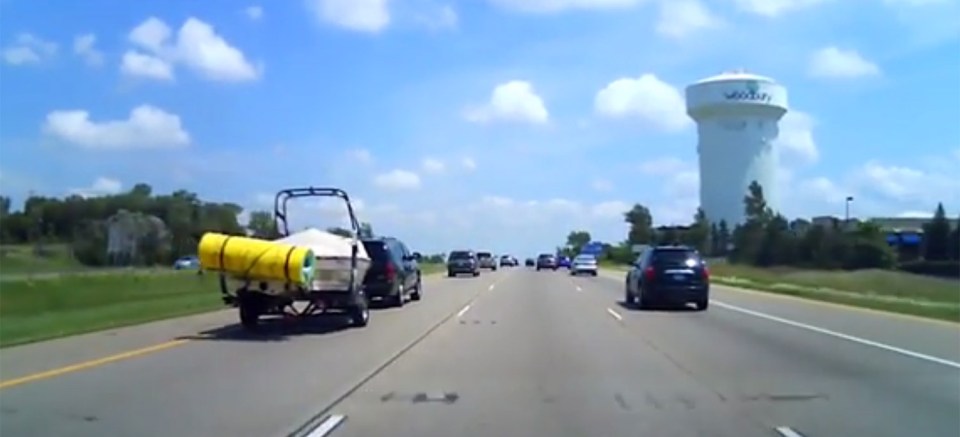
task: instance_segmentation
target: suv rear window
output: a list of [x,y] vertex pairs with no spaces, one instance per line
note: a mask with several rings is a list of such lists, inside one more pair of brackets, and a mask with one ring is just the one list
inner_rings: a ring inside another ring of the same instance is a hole
[[472,257],[472,253],[468,251],[454,251],[449,255],[449,259],[471,259]]
[[688,259],[700,263],[700,258],[697,252],[687,249],[657,249],[652,254],[652,260],[655,265],[660,266],[686,266]]
[[478,252],[477,255],[478,258],[491,258],[492,256],[492,254],[488,252]]
[[364,247],[371,260],[376,261],[381,261],[386,260],[389,256],[388,250],[384,241],[363,241]]
[[553,255],[549,254],[540,254],[539,257],[539,259],[546,259],[553,258]]

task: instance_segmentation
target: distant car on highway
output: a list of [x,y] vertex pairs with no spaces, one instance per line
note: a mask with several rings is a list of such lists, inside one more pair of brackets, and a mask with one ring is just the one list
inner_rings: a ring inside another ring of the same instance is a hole
[[447,266],[448,277],[453,277],[459,274],[469,274],[475,277],[479,275],[479,261],[475,252],[468,250],[458,250],[450,253],[448,257]]
[[636,305],[642,309],[659,303],[677,305],[685,305],[690,302],[694,303],[699,311],[707,310],[709,303],[710,272],[705,262],[696,250],[683,246],[658,246],[647,249],[638,257],[633,266],[627,273],[625,283],[625,302],[629,305]]
[[367,296],[385,301],[391,306],[402,307],[408,298],[412,301],[419,301],[421,297],[421,274],[418,262],[421,254],[415,252],[411,252],[403,242],[393,237],[363,239],[362,243],[371,261],[370,267],[363,281],[364,290]]
[[588,254],[580,254],[573,259],[570,270],[570,275],[589,274],[587,275],[597,276],[598,270],[597,260],[595,256]]
[[555,270],[557,269],[557,260],[555,256],[551,254],[544,253],[539,255],[536,262],[536,270],[548,269]]
[[560,268],[565,268],[569,269],[571,266],[571,261],[569,257],[567,256],[559,256],[557,259],[557,267]]
[[527,258],[525,261],[525,266],[529,267],[533,267],[536,265],[536,261],[532,258]]
[[503,267],[512,267],[517,265],[518,264],[517,259],[509,255],[502,255],[500,258],[500,266]]
[[496,271],[498,267],[496,258],[489,252],[477,252],[477,256],[480,268],[486,268],[491,270]]
[[173,269],[178,270],[187,270],[198,269],[200,266],[198,257],[194,255],[182,257],[176,260],[173,265]]

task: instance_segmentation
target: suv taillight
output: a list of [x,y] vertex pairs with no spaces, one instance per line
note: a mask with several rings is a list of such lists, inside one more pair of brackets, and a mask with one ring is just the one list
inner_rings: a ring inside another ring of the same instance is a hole
[[396,275],[396,269],[393,263],[391,262],[387,262],[385,268],[385,275],[387,279],[387,280],[391,281],[395,279]]
[[654,268],[655,267],[649,266],[651,267],[647,267],[644,271],[644,280],[647,281],[651,281],[655,280],[656,276],[656,272]]
[[702,268],[702,276],[703,280],[709,280],[710,276],[710,273],[708,268],[704,265]]

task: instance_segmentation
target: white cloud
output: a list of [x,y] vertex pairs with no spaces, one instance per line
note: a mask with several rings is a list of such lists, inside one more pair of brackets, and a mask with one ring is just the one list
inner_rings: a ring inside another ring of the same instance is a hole
[[130,76],[169,81],[174,79],[173,66],[169,63],[157,57],[149,55],[134,50],[130,50],[124,53],[121,63],[121,73]]
[[56,43],[48,41],[29,33],[22,33],[18,35],[13,43],[4,48],[2,53],[4,61],[9,64],[17,66],[36,63],[51,59],[57,54],[58,46]]
[[190,135],[183,127],[179,116],[149,105],[142,105],[133,109],[126,120],[114,120],[98,122],[91,120],[89,112],[85,110],[58,110],[47,114],[43,129],[46,133],[67,142],[84,148],[106,150],[171,148],[188,146],[191,140]]
[[893,202],[907,202],[918,203],[933,206],[937,202],[955,203],[960,200],[960,180],[954,175],[941,173],[899,165],[888,165],[872,159],[854,172],[852,183],[859,191],[879,196],[881,200]]
[[506,9],[529,13],[550,13],[561,12],[571,10],[604,10],[628,8],[644,3],[647,0],[487,0],[492,4]]
[[244,13],[249,19],[253,21],[257,21],[261,19],[263,15],[263,8],[257,5],[253,5],[245,8]]
[[815,77],[830,78],[854,78],[881,75],[880,67],[866,59],[854,50],[846,50],[831,46],[820,49],[813,53],[810,59],[809,74]]
[[233,46],[217,33],[213,26],[193,17],[188,18],[178,30],[175,39],[170,27],[161,20],[151,17],[132,30],[128,36],[129,41],[141,50],[129,50],[122,58],[121,71],[128,75],[167,80],[173,78],[174,65],[181,65],[192,70],[202,78],[213,81],[232,82],[252,81],[260,77],[262,71],[252,65],[241,50]]
[[74,38],[73,47],[74,53],[84,59],[84,60],[88,65],[96,67],[102,65],[104,60],[104,56],[103,53],[95,48],[96,36],[91,33],[86,33],[88,34],[79,35]]
[[594,108],[599,115],[611,118],[637,118],[656,127],[666,131],[679,131],[691,125],[691,121],[686,114],[685,102],[684,98],[678,89],[658,78],[653,74],[645,74],[636,78],[620,78],[608,84],[596,94],[594,101]]
[[78,195],[84,197],[90,197],[110,195],[121,193],[122,185],[120,181],[112,178],[104,177],[99,177],[88,187],[70,189],[68,193]]
[[380,32],[390,24],[391,18],[387,0],[306,0],[308,7],[319,21],[335,25],[349,30],[372,33]]
[[478,107],[470,108],[465,111],[466,120],[479,123],[496,122],[514,122],[536,124],[541,124],[549,122],[549,113],[542,98],[536,93],[531,83],[519,80],[513,80],[496,86],[493,91],[488,103]]
[[786,162],[795,162],[803,164],[810,164],[816,162],[819,158],[819,151],[815,142],[813,134],[815,123],[810,115],[801,111],[790,111],[780,120],[780,131],[777,143],[785,153]]
[[643,174],[654,176],[661,176],[673,174],[689,169],[691,165],[684,161],[673,157],[659,157],[644,162],[638,167]]
[[474,159],[469,157],[464,157],[461,161],[461,166],[462,164],[463,168],[469,171],[473,171],[477,169],[477,165]]
[[453,29],[457,27],[459,22],[459,18],[455,9],[449,5],[443,5],[438,7],[432,8],[418,13],[416,17],[417,21],[429,28],[437,30],[449,29]]
[[446,170],[446,166],[443,161],[433,158],[428,157],[423,159],[422,164],[424,171],[431,173],[440,173]]
[[592,188],[599,192],[608,192],[613,190],[614,186],[612,182],[606,179],[599,178],[592,181]]
[[418,189],[421,184],[420,176],[410,171],[400,169],[396,169],[377,176],[373,179],[374,184],[381,189],[394,190],[407,190]]
[[698,31],[722,27],[723,21],[716,16],[699,0],[661,0],[659,21],[656,26],[656,32],[665,37],[678,39],[686,37]]
[[755,14],[772,18],[784,15],[789,12],[800,10],[818,5],[829,0],[735,0],[736,5],[742,10]]

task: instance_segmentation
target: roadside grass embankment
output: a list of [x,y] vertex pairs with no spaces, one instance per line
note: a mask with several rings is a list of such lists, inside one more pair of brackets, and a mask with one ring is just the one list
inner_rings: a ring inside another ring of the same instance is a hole
[[7,276],[23,276],[86,271],[90,269],[77,261],[72,255],[68,246],[61,244],[53,244],[40,246],[28,245],[0,245],[0,274]]
[[[101,274],[60,274],[20,277],[0,282],[0,347],[5,347],[109,329],[218,310],[225,308],[220,298],[218,274],[199,275],[194,271],[177,271],[170,269],[141,269],[126,271],[106,271]],[[443,271],[444,264],[421,264],[421,272],[426,275]]]
[[[846,305],[949,321],[960,323],[960,281],[886,270],[830,271],[802,269],[788,267],[762,268],[720,262],[710,265],[712,283]],[[629,267],[621,265],[606,265],[623,271]]]

